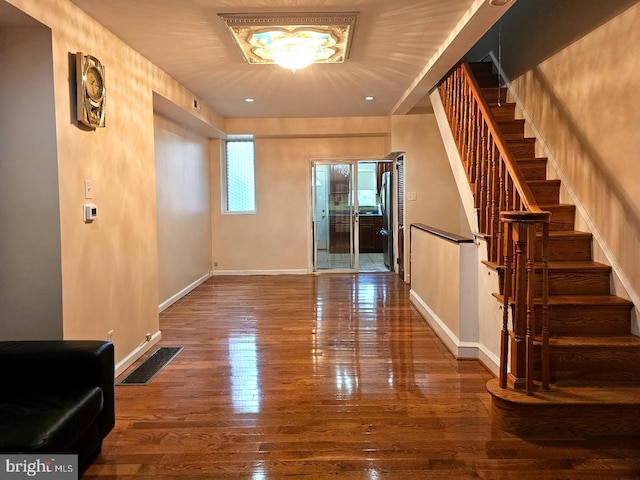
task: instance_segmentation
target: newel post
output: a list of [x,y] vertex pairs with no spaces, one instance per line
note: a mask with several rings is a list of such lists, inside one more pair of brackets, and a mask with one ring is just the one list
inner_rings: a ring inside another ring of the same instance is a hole
[[[503,322],[501,336],[501,345],[500,384],[503,389],[510,383],[514,389],[524,389],[528,395],[533,395],[535,370],[534,363],[535,336],[537,331],[542,331],[541,348],[541,357],[542,387],[549,388],[549,365],[548,344],[549,340],[548,317],[548,227],[550,214],[546,212],[511,211],[500,213],[500,220],[503,226],[504,235],[503,284]],[[540,294],[542,303],[542,318],[537,320],[535,314],[536,280],[535,251],[537,225],[542,225],[542,266],[541,270],[542,286]],[[511,331],[508,326],[509,312],[513,313]],[[510,366],[510,371],[507,376],[507,362]]]

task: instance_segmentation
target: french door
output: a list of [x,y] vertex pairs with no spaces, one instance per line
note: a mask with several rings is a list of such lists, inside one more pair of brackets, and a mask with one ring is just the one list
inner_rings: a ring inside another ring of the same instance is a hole
[[313,161],[311,165],[312,238],[313,250],[312,254],[313,272],[330,271],[358,271],[358,241],[358,219],[357,190],[357,163],[353,161]]

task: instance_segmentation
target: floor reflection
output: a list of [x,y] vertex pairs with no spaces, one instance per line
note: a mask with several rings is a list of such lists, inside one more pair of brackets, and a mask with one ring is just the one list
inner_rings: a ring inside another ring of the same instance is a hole
[[231,334],[228,340],[229,350],[229,359],[231,371],[231,377],[230,379],[232,404],[235,412],[240,413],[259,413],[260,409],[260,396],[259,375],[257,357],[256,338],[255,334]]
[[385,390],[389,396],[396,396],[396,380],[401,380],[403,389],[408,384],[415,384],[412,367],[412,348],[398,348],[398,341],[406,341],[405,336],[411,332],[411,320],[405,321],[393,314],[394,297],[393,290],[398,283],[382,281],[373,274],[366,275],[319,276],[316,283],[316,314],[312,350],[314,358],[315,375],[319,377],[328,376],[334,379],[331,392],[326,385],[324,393],[339,399],[359,399],[368,394],[380,395]]

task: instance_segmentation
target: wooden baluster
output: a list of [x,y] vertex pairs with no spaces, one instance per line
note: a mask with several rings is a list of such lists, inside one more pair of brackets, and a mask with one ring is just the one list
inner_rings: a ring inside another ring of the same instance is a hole
[[[498,208],[498,212],[506,211],[508,209],[505,203],[506,194],[505,187],[507,181],[506,177],[508,173],[505,162],[501,160],[498,165],[499,177],[499,192],[500,192]],[[497,229],[496,235],[497,237],[497,259],[503,258],[504,254],[504,244],[503,240],[504,232],[504,226],[502,222],[498,220],[496,225]]]
[[475,175],[476,179],[475,185],[474,206],[477,209],[482,208],[482,203],[483,205],[481,194],[484,180],[483,175],[482,139],[481,131],[482,127],[482,115],[480,109],[476,110],[475,127],[474,126],[475,133],[475,144],[474,148],[476,160],[475,159],[476,173]]
[[512,289],[515,305],[514,309],[511,363],[511,374],[514,378],[513,382],[514,388],[521,389],[525,387],[526,369],[526,297],[527,293],[526,274],[526,229],[521,223],[514,223],[514,239],[515,243],[514,264],[515,272]]
[[526,376],[526,395],[533,395],[534,359],[535,314],[534,307],[534,295],[535,273],[534,265],[535,255],[536,223],[527,223],[525,227],[526,231]]
[[486,122],[483,126],[483,133],[485,137],[483,143],[483,154],[485,158],[485,165],[486,169],[485,178],[485,206],[483,214],[483,234],[490,235],[490,217],[491,201],[492,191],[491,193],[492,179],[491,158],[490,145],[491,139],[489,135],[489,131]]
[[471,90],[470,88],[469,103],[469,111],[467,127],[468,135],[467,134],[468,150],[468,166],[470,182],[474,185],[476,180],[475,175],[475,162],[474,139],[475,131],[474,127],[475,123],[475,108],[476,102]]
[[549,217],[542,226],[542,321],[542,351],[541,355],[542,367],[542,387],[548,390],[550,381],[550,363],[549,340],[549,309],[548,302],[549,298],[548,283],[549,227]]
[[510,224],[501,222],[506,233],[504,240],[504,258],[503,289],[503,303],[501,340],[500,351],[500,375],[499,379],[501,388],[507,388],[507,372],[509,345],[509,340],[508,321],[509,315],[512,284],[512,266],[513,244],[512,229]]
[[452,130],[452,134],[455,142],[456,133],[457,129],[456,124],[456,93],[457,85],[456,72],[454,71],[452,75],[451,82],[451,89],[450,93],[451,103],[450,122]]
[[470,93],[467,81],[465,81],[462,86],[462,101],[460,145],[459,149],[461,158],[464,166],[468,182],[470,182],[471,178],[469,169],[468,148],[468,130],[469,102],[469,97]]
[[473,166],[473,156],[471,142],[472,136],[473,98],[473,94],[470,87],[467,86],[466,110],[465,127],[465,144],[467,168],[467,176],[471,185],[473,182],[473,175],[474,171]]
[[454,117],[455,125],[454,136],[456,143],[459,149],[459,145],[460,123],[459,125],[460,118],[461,96],[461,89],[460,70],[455,71],[455,78],[454,99],[455,103],[454,110]]
[[492,138],[492,161],[491,165],[492,171],[492,191],[490,219],[491,251],[491,261],[495,262],[499,261],[497,244],[497,238],[499,218],[499,199],[501,194],[499,186],[499,166],[501,162],[500,152]]

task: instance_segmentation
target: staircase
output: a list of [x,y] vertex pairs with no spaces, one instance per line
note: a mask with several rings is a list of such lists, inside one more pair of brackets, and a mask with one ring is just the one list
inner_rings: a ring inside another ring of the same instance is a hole
[[[539,326],[534,343],[534,355],[536,387],[533,395],[526,395],[524,391],[513,387],[501,388],[497,379],[488,382],[495,422],[507,431],[521,435],[568,436],[638,434],[640,429],[640,338],[629,333],[633,303],[611,294],[611,267],[592,261],[592,234],[575,230],[575,206],[560,203],[561,181],[547,178],[546,158],[537,158],[535,152],[535,138],[524,137],[525,121],[515,118],[515,104],[506,103],[506,89],[496,87],[497,77],[490,63],[471,64],[471,70],[498,126],[512,153],[540,209],[550,212],[548,267],[548,293],[550,389],[540,389],[540,335]],[[541,317],[540,285],[535,285],[536,317]],[[504,277],[504,269],[493,263],[500,275]],[[501,293],[495,293],[496,299],[503,301]],[[535,260],[540,261],[539,247]]]

